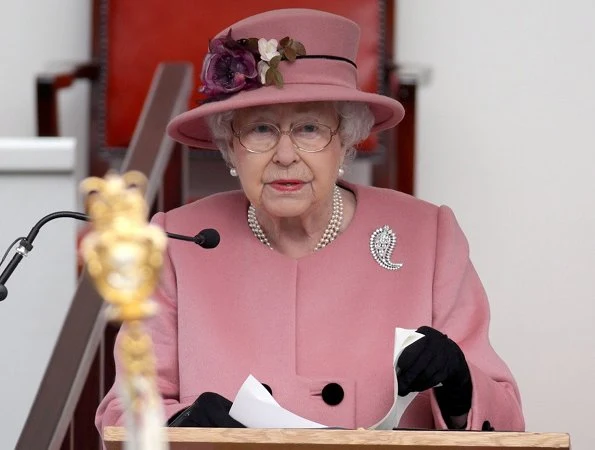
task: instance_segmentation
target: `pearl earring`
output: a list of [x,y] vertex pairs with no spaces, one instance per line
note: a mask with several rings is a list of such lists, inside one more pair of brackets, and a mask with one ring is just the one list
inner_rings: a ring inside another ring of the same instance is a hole
[[237,170],[233,167],[232,166],[229,170],[230,175],[233,177],[237,177],[238,175]]
[[342,168],[344,167],[340,167],[338,170],[338,175],[339,177],[343,177],[345,173],[344,169]]

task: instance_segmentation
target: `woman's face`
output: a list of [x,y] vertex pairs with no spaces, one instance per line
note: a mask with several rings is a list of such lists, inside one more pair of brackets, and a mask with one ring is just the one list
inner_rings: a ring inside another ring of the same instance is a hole
[[[333,189],[337,178],[338,171],[343,162],[345,153],[338,135],[334,135],[326,148],[319,152],[309,153],[299,150],[287,134],[283,134],[275,147],[264,153],[251,153],[244,148],[237,137],[233,139],[230,161],[236,169],[243,189],[250,202],[258,209],[273,217],[282,218],[294,217],[316,212],[318,208],[326,210],[331,201]],[[308,103],[284,104],[238,110],[233,121],[233,127],[236,131],[258,122],[266,122],[276,125],[281,131],[288,131],[293,125],[306,122],[326,125],[333,131],[337,129],[339,121],[335,108],[329,103],[316,102]],[[268,132],[267,127],[260,126],[254,131],[260,134]],[[303,132],[307,135],[313,127],[309,127]]]

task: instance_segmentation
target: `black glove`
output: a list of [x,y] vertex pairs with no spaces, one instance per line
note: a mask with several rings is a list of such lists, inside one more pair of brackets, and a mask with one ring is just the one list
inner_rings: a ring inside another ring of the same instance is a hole
[[398,394],[403,396],[413,392],[419,392],[434,387],[441,383],[440,387],[435,388],[435,394],[442,413],[445,418],[452,416],[460,416],[466,414],[471,409],[472,386],[470,371],[463,352],[455,342],[440,332],[430,327],[423,326],[416,330],[425,336],[407,347],[401,354],[397,363],[398,373]]
[[241,423],[232,418],[229,414],[232,402],[220,395],[212,392],[205,392],[198,397],[193,404],[172,418],[168,422],[168,427],[208,427],[231,428],[246,428]]

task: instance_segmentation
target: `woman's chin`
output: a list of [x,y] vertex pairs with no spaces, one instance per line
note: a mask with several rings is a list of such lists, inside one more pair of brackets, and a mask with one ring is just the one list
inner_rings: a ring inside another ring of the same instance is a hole
[[296,217],[302,215],[312,207],[312,198],[310,193],[304,188],[293,191],[280,191],[270,188],[261,197],[261,201],[257,208],[262,210],[271,216],[282,218]]
[[304,204],[304,202],[299,202],[295,201],[291,202],[287,201],[280,201],[278,202],[274,202],[273,204],[263,203],[261,209],[268,215],[272,217],[279,218],[289,218],[301,216],[303,214],[308,210],[308,205]]

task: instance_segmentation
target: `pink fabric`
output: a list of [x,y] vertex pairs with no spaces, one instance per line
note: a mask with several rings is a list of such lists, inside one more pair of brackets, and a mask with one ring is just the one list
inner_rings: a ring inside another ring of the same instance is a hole
[[[367,103],[376,119],[372,132],[394,127],[404,116],[404,109],[398,101],[386,96],[360,91],[357,85],[357,69],[348,62],[322,58],[312,59],[299,59],[293,63],[281,62],[279,68],[285,82],[283,87],[265,86],[252,90],[242,91],[227,99],[204,104],[175,117],[168,126],[167,131],[175,140],[190,146],[202,148],[215,148],[204,118],[211,114],[253,106],[286,103],[318,101],[355,101]],[[355,22],[338,15],[316,10],[295,8],[270,11],[255,15],[234,24],[217,34],[224,37],[231,28],[233,39],[250,38],[282,39],[288,36],[303,43],[308,55],[320,55],[345,58],[355,63],[358,49],[360,30]]]
[[[387,413],[393,398],[392,350],[395,327],[416,328],[424,324],[439,329],[460,344],[469,362],[474,385],[472,406],[467,427],[479,430],[486,419],[498,430],[523,430],[524,425],[517,386],[505,363],[495,353],[488,340],[489,309],[485,293],[469,259],[467,242],[450,208],[437,207],[392,190],[348,185],[357,195],[357,208],[350,226],[328,247],[296,261],[267,248],[254,237],[246,223],[247,201],[241,192],[219,194],[155,217],[153,221],[171,232],[194,235],[201,228],[214,227],[221,233],[221,243],[215,250],[205,250],[192,244],[170,240],[161,288],[156,296],[162,311],[149,325],[157,354],[159,383],[169,416],[193,402],[200,393],[213,390],[232,400],[248,373],[270,386],[278,403],[296,413],[327,425],[352,428],[370,426]],[[428,390],[419,395],[403,417],[402,427],[446,428],[432,394]],[[389,271],[380,267],[370,254],[369,237],[376,228],[387,225],[398,235],[393,261],[405,264],[401,270]],[[96,421],[98,429],[119,423],[122,411],[113,388],[99,406]],[[340,405],[328,406],[321,398],[322,387],[331,382],[340,383],[346,395]]]

